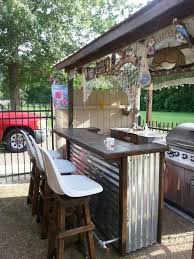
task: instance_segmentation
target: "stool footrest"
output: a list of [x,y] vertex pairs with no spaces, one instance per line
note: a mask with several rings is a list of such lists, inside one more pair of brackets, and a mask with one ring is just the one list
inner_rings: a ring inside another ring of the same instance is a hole
[[65,208],[72,207],[79,205],[79,206],[84,205],[88,200],[89,202],[89,198],[91,197],[74,198],[70,198],[66,196],[61,196],[57,195],[56,197],[58,198]]
[[89,225],[76,228],[69,230],[63,231],[65,232],[60,232],[58,235],[58,239],[64,238],[76,235],[78,234],[87,232],[92,231],[96,228],[95,227],[93,223],[89,224]]

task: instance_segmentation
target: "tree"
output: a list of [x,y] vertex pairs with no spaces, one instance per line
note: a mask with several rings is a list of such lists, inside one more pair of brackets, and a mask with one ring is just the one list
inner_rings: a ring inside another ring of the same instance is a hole
[[75,0],[77,1],[68,0],[1,0],[0,5],[0,67],[3,80],[3,88],[11,100],[11,105],[14,109],[14,103],[18,103],[20,96],[20,88],[25,91],[29,88],[34,88],[44,86],[50,84],[47,80],[54,62],[70,54],[88,42],[92,39],[105,31],[115,24],[118,19],[122,19],[127,16],[139,6],[132,7],[123,0],[95,0],[91,1],[87,0]]
[[[185,86],[172,87],[174,86],[167,88],[163,88],[160,90],[155,90],[153,94],[153,111],[175,112],[194,112],[194,85],[183,85]],[[147,91],[142,89],[141,94],[141,111],[146,110],[146,105],[145,98],[146,100]]]

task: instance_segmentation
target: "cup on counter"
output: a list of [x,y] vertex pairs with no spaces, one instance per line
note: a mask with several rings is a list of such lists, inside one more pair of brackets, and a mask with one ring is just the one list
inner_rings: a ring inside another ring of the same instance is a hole
[[115,146],[115,138],[108,137],[104,140],[104,144],[105,144],[107,149],[110,150],[114,150]]

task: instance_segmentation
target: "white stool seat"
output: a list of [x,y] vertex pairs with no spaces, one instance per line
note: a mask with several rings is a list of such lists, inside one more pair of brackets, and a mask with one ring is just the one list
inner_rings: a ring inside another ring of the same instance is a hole
[[26,132],[22,130],[19,131],[23,134],[23,135],[26,143],[27,151],[31,159],[36,159],[36,156],[34,148],[32,145],[32,144],[29,139]]
[[60,195],[67,195],[67,196],[76,198],[80,197],[89,196],[102,192],[103,190],[102,186],[96,182],[85,176],[79,175],[67,175],[63,177],[62,176],[56,164],[54,159],[49,155],[49,153],[40,148],[41,151],[44,159],[46,172],[48,184],[52,191]]
[[48,152],[53,159],[62,159],[62,155],[59,151],[55,150],[48,150]]
[[70,197],[81,197],[93,195],[99,193],[103,191],[103,189],[101,185],[96,182],[85,176],[77,175],[69,175],[71,176],[62,177],[61,179],[60,186],[63,191],[63,193],[59,193],[59,194],[64,195],[66,195]]
[[[57,153],[61,154],[57,151],[51,150],[49,150],[53,152],[50,152],[48,151],[49,154],[52,158],[58,170],[59,170],[60,174],[67,174],[74,173],[76,172],[76,168],[74,164],[71,161],[63,159],[54,159],[51,154],[57,154]],[[45,168],[42,155],[37,144],[32,136],[29,136],[30,140],[29,139],[29,143],[31,139],[31,144],[34,150],[36,157],[36,164],[38,168],[41,172],[45,172]]]
[[60,159],[54,159],[54,161],[60,173],[60,174],[64,174],[75,173],[76,171],[76,167],[73,163],[68,160]]

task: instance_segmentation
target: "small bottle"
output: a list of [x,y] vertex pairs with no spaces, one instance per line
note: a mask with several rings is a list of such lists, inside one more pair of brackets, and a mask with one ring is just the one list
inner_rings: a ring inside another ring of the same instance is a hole
[[145,135],[147,135],[149,130],[147,123],[145,125],[144,132],[145,130]]

